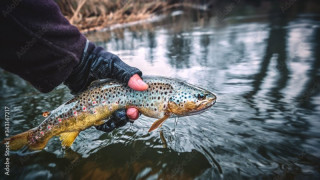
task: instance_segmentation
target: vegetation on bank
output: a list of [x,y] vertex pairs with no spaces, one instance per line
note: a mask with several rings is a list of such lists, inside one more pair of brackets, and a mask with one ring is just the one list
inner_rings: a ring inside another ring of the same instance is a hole
[[156,14],[161,14],[172,8],[180,6],[189,5],[185,2],[181,3],[177,1],[169,0],[104,0],[57,0],[58,5],[59,5],[62,12],[71,23],[79,28],[79,30],[83,32],[86,31],[98,30],[105,27],[108,27],[115,24],[121,24],[146,19]]
[[[55,0],[58,4],[62,12],[65,16],[73,25],[77,26],[80,31],[85,32],[95,30],[97,30],[117,24],[122,24],[147,19],[155,15],[164,14],[173,10],[174,9],[179,9],[184,8],[195,9],[212,13],[217,17],[218,21],[222,21],[233,12],[240,8],[237,7],[246,4],[255,7],[260,7],[259,11],[264,11],[270,9],[271,6],[277,6],[277,13],[288,14],[297,12],[302,8],[315,9],[316,12],[319,9],[316,0],[294,1],[296,0],[280,1],[258,0],[227,0],[223,1],[215,0]],[[297,3],[299,5],[292,6]]]

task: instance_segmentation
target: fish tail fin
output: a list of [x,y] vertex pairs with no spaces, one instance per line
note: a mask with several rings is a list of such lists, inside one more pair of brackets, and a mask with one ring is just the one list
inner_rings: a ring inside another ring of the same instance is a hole
[[18,150],[25,146],[29,144],[28,138],[31,134],[33,131],[33,129],[26,131],[22,133],[12,136],[8,138],[5,138],[2,142],[2,143],[7,144],[9,145],[9,149],[12,150]]

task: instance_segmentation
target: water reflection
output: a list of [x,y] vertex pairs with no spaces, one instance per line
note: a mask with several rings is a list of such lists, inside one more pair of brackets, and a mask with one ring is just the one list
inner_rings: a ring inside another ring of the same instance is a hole
[[[196,151],[191,152],[179,153],[162,148],[156,149],[146,147],[142,141],[136,141],[133,146],[127,147],[122,144],[113,144],[107,147],[101,149],[84,160],[81,160],[78,164],[72,171],[79,173],[73,173],[72,179],[85,179],[89,177],[100,177],[122,179],[126,179],[134,177],[139,179],[148,177],[161,178],[170,178],[183,179],[197,176],[205,169],[211,166],[207,163],[203,163],[206,161],[204,156],[200,153]],[[185,168],[187,163],[193,163],[194,165],[192,172]],[[102,160],[107,154],[114,154],[118,158],[109,158]],[[171,158],[175,156],[175,160]],[[162,171],[162,174],[158,173]]]
[[261,88],[261,84],[263,83],[269,69],[269,65],[272,58],[275,57],[277,64],[276,68],[278,69],[279,77],[276,83],[275,87],[270,95],[272,97],[278,99],[281,95],[280,90],[285,87],[288,79],[288,69],[286,65],[286,56],[287,50],[286,45],[287,29],[286,31],[287,20],[283,18],[275,17],[271,17],[270,25],[270,29],[269,36],[266,43],[267,47],[263,57],[259,71],[253,78],[253,90],[249,92],[248,97],[251,97],[257,93]]
[[189,59],[191,52],[191,47],[192,42],[190,37],[186,38],[185,36],[181,36],[181,34],[175,34],[167,41],[168,43],[168,52],[167,56],[169,59],[169,64],[178,69],[186,68],[190,68],[190,64]]
[[155,33],[151,31],[150,31],[148,32],[147,33],[147,38],[148,36],[147,41],[148,39],[149,54],[148,52],[149,56],[148,59],[149,59],[151,64],[153,64],[154,56],[154,51],[157,45],[155,37]]
[[299,105],[307,109],[312,109],[313,111],[317,105],[312,102],[312,98],[316,97],[319,93],[320,87],[320,77],[319,73],[320,67],[320,43],[319,45],[318,40],[320,37],[320,29],[318,28],[314,30],[314,36],[312,39],[313,45],[312,49],[314,54],[313,61],[310,65],[311,68],[308,73],[309,80],[307,81],[305,86],[301,93],[298,95],[296,99],[300,102]]
[[207,66],[207,62],[209,57],[208,56],[209,52],[209,48],[208,47],[210,44],[210,39],[209,35],[202,35],[200,40],[200,44],[202,49],[201,50],[201,58],[200,62],[202,66]]

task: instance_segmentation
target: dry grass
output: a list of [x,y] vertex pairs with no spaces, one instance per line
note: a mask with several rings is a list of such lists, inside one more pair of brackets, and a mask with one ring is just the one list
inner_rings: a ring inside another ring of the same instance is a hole
[[149,18],[151,16],[157,13],[162,13],[166,10],[173,6],[168,1],[152,0],[139,0],[135,1],[131,0],[124,1],[126,0],[58,0],[57,2],[60,7],[62,12],[71,23],[79,28],[79,30],[83,32],[86,31],[98,30],[102,28],[107,27],[114,24],[119,24],[136,21]]

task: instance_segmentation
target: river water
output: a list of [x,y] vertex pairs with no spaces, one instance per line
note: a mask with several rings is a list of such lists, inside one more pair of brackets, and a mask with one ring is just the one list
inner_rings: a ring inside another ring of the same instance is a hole
[[[153,22],[127,27],[87,34],[90,40],[118,55],[126,62],[141,69],[145,75],[157,75],[178,78],[212,91],[217,95],[217,103],[204,113],[186,117],[180,117],[175,126],[175,119],[168,119],[161,129],[150,133],[146,132],[154,120],[143,116],[132,125],[127,125],[108,134],[90,128],[80,133],[70,150],[63,150],[58,139],[54,137],[43,151],[30,154],[15,152],[10,153],[10,179],[148,179],[245,179],[249,178],[284,179],[318,179],[320,175],[320,70],[320,14],[301,9],[296,12],[272,13],[272,6],[267,9],[244,6],[220,17],[207,12],[174,11],[166,17]],[[0,69],[1,121],[5,122],[3,112],[6,105],[10,110],[10,134],[16,134],[33,128],[43,121],[42,112],[54,109],[72,97],[66,86],[60,86],[48,94],[41,94],[20,78]],[[161,141],[160,132],[166,141]],[[6,161],[2,157],[1,166]],[[1,139],[5,136],[1,132]]]

